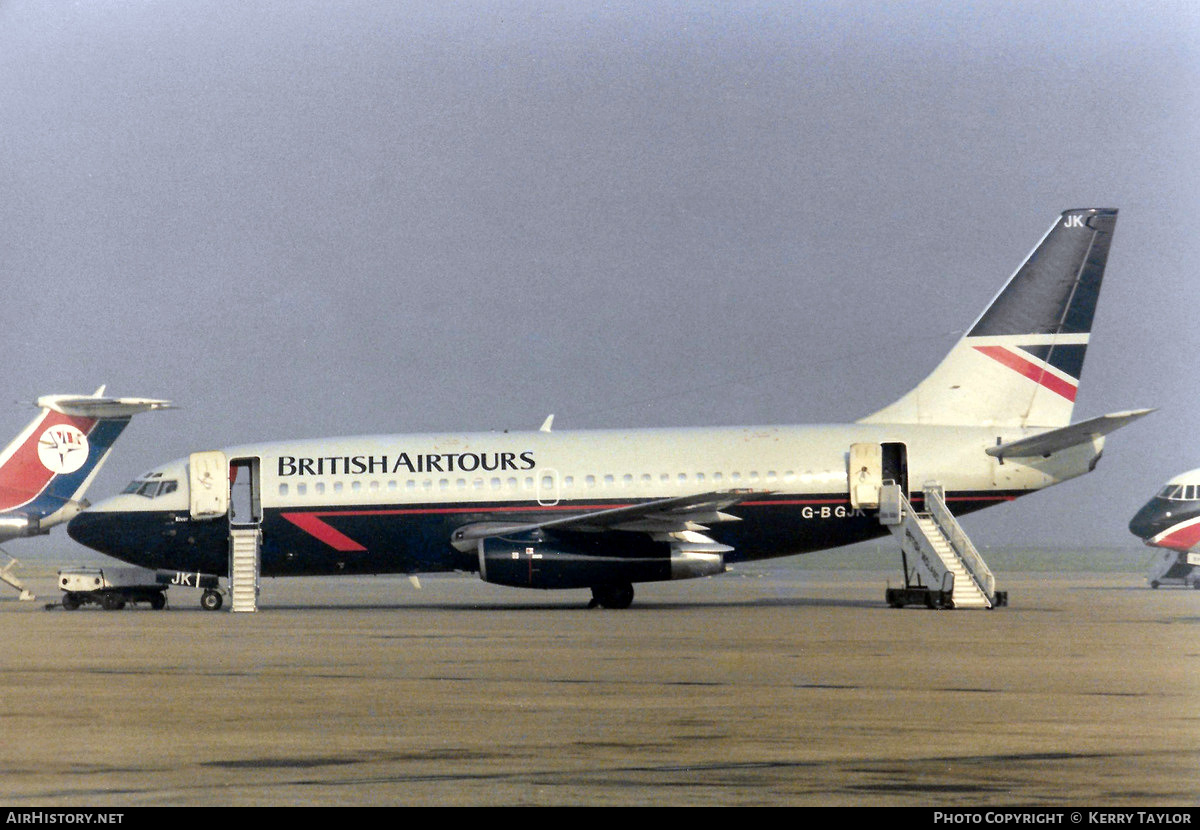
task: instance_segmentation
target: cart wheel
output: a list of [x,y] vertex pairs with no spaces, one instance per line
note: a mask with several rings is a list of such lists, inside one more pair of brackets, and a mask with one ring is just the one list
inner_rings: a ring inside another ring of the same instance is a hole
[[201,601],[201,606],[204,610],[215,611],[220,609],[223,603],[223,599],[220,593],[212,589],[208,589],[202,594]]
[[119,595],[113,594],[109,594],[104,596],[102,603],[103,610],[114,611],[124,609],[125,601]]
[[165,607],[167,602],[165,594],[161,592],[152,595],[150,599],[150,604],[153,609],[160,610]]
[[63,596],[62,603],[63,608],[67,610],[75,610],[79,608],[81,603],[75,595],[68,593]]

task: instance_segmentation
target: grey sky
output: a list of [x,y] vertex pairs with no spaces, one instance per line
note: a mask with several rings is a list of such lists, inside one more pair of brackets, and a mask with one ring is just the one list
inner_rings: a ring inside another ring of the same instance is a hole
[[[890,403],[933,367],[1063,208],[1115,205],[1121,212],[1075,417],[1147,405],[1162,411],[1112,437],[1096,474],[966,520],[978,544],[1136,545],[1124,524],[1163,479],[1199,464],[1194,320],[1200,248],[1192,223],[1199,193],[1200,13],[1192,3],[693,3],[141,2],[0,0],[0,251],[5,311],[5,398],[92,391],[174,398],[184,409],[135,420],[89,495],[108,496],[141,470],[194,450],[262,439],[373,432],[534,428],[552,411],[558,428],[844,421]],[[60,528],[51,539],[19,542],[19,556],[69,557],[74,546]],[[0,406],[0,431],[14,435],[34,410]]]

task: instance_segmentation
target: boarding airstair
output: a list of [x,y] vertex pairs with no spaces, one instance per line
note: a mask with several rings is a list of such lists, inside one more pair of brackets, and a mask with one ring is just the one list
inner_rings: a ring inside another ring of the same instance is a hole
[[934,484],[926,484],[924,490],[924,511],[916,511],[898,484],[887,482],[880,488],[879,519],[900,543],[905,573],[905,588],[887,590],[887,601],[895,607],[922,601],[931,608],[990,608],[1007,604],[1007,592],[996,592],[994,576],[946,505],[942,488]]
[[13,570],[20,564],[18,560],[0,549],[0,554],[8,558],[9,562],[0,568],[0,581],[4,582],[19,592],[19,600],[26,601],[34,600],[37,597],[24,587],[23,583],[13,574]]
[[1187,586],[1200,590],[1200,561],[1195,553],[1170,550],[1159,550],[1151,563],[1147,575],[1147,582],[1151,588],[1156,589],[1166,585]]
[[230,528],[230,547],[229,574],[231,605],[230,612],[255,612],[257,608],[257,599],[259,588],[261,532],[258,526],[240,527]]

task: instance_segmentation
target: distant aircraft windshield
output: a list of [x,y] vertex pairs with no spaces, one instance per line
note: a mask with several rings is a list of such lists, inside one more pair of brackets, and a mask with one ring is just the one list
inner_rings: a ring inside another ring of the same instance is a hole
[[1200,485],[1192,485],[1168,484],[1162,488],[1158,494],[1158,498],[1174,500],[1190,501],[1200,499]]

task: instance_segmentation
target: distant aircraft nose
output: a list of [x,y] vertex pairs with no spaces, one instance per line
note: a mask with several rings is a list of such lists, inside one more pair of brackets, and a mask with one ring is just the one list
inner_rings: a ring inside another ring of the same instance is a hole
[[1130,521],[1128,526],[1131,533],[1141,539],[1146,540],[1156,534],[1154,528],[1158,523],[1161,512],[1161,508],[1152,501],[1141,508]]
[[1168,500],[1156,497],[1152,499],[1139,510],[1129,522],[1129,530],[1136,536],[1146,541],[1183,522],[1200,514],[1200,506],[1195,502],[1184,502],[1177,500]]

